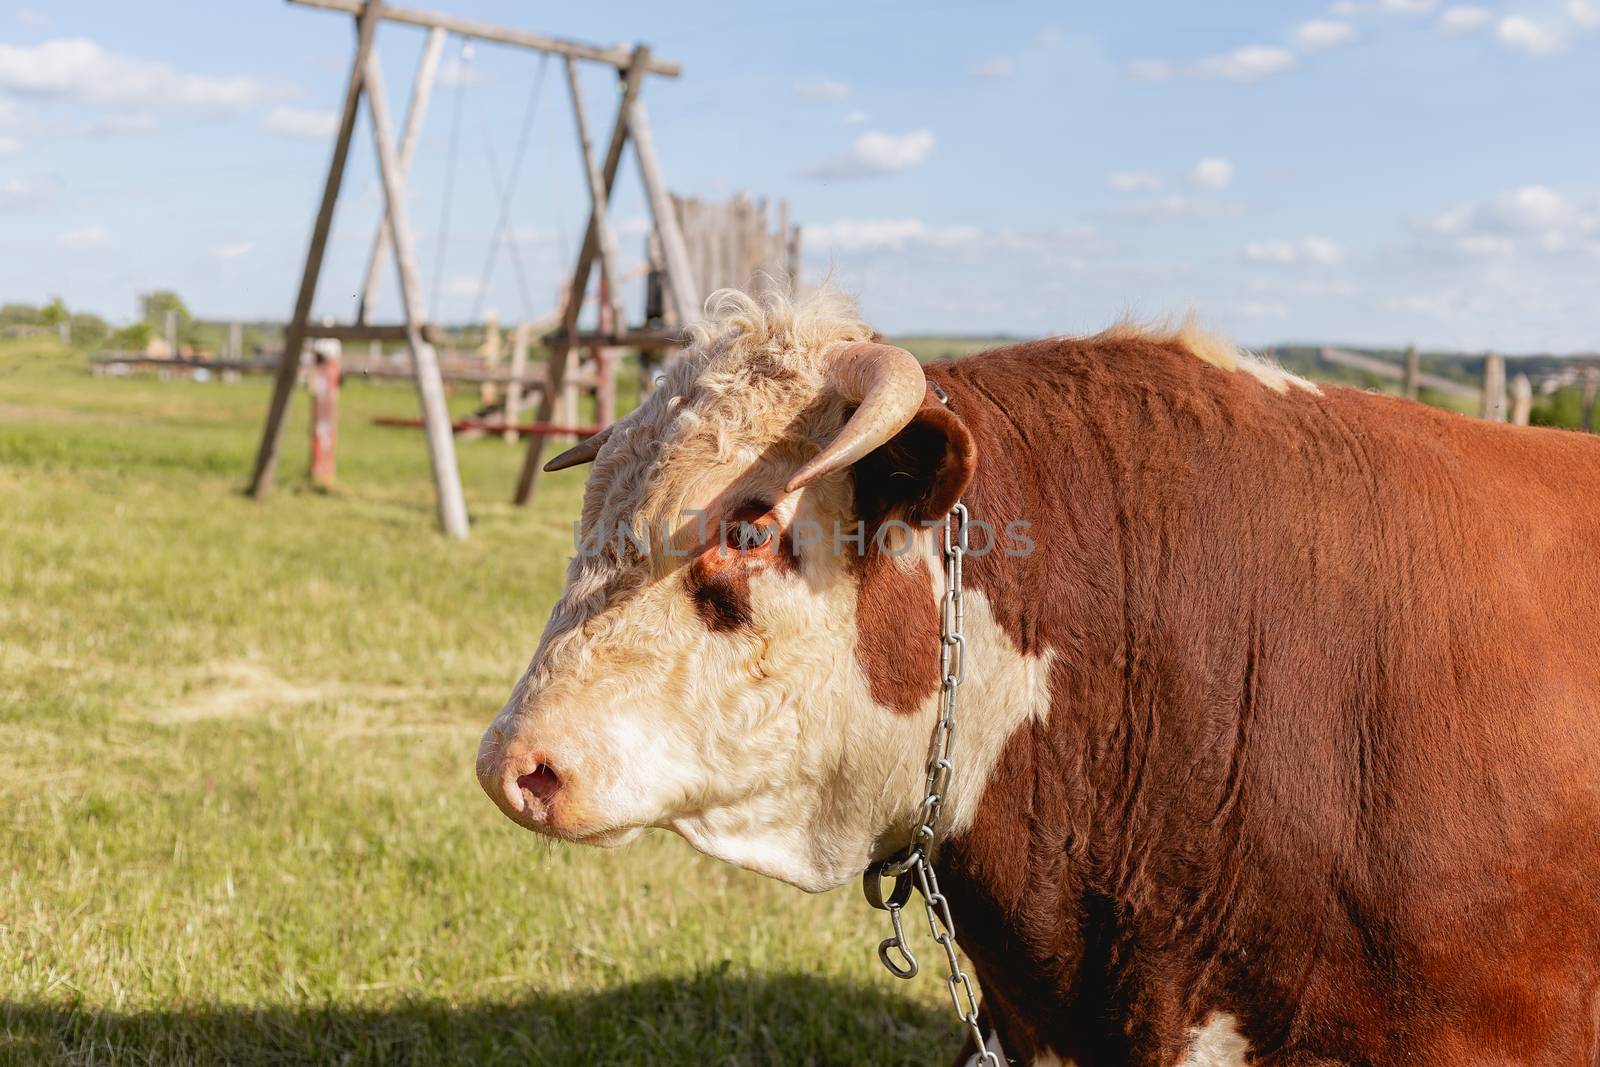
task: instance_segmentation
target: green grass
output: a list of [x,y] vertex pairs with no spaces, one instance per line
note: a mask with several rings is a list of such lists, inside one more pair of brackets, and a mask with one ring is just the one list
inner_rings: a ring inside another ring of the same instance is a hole
[[0,1063],[211,1063],[834,1064],[943,1062],[959,1041],[937,977],[901,985],[882,972],[872,954],[881,926],[852,889],[814,898],[698,856],[675,838],[654,835],[616,853],[550,846],[509,824],[478,791],[471,770],[478,737],[524,666],[562,577],[583,473],[550,476],[531,511],[508,505],[521,451],[488,439],[459,444],[475,535],[464,545],[437,536],[420,433],[371,427],[372,415],[415,412],[408,388],[353,384],[345,389],[338,492],[305,489],[305,398],[297,396],[276,496],[264,505],[239,495],[259,431],[266,385],[92,378],[82,353],[35,339],[0,344]]

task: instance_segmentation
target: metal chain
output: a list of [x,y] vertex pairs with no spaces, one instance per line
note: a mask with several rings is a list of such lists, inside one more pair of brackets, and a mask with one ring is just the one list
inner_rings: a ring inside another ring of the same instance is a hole
[[[957,501],[943,526],[942,551],[946,582],[941,604],[940,707],[930,746],[924,796],[918,808],[912,841],[904,853],[868,868],[864,876],[864,892],[871,906],[889,912],[893,933],[878,945],[879,958],[897,978],[911,979],[920,968],[906,941],[900,914],[914,887],[921,892],[931,935],[944,951],[948,992],[956,1014],[969,1029],[978,1050],[976,1062],[986,1067],[1003,1067],[1000,1058],[987,1047],[979,1021],[977,997],[972,982],[961,966],[955,947],[954,924],[947,899],[942,893],[930,858],[952,774],[957,691],[965,678],[964,608],[962,597],[963,560],[968,548],[968,509]],[[883,879],[892,877],[895,885],[887,898],[882,894]]]

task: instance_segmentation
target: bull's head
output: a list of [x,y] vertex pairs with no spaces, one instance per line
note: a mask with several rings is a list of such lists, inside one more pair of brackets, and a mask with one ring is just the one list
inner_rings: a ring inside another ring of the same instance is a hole
[[[906,351],[879,343],[843,298],[825,292],[799,303],[723,293],[715,313],[647,401],[613,430],[551,463],[553,467],[593,459],[581,517],[578,551],[532,662],[483,740],[476,766],[481,785],[506,815],[524,827],[564,840],[614,846],[653,826],[671,829],[706,853],[815,891],[835,887],[907,841],[918,802],[938,686],[939,523],[966,486],[977,462],[972,435],[959,417],[931,396],[920,364]],[[950,818],[967,818],[1001,741],[976,729],[963,734],[967,765],[951,788]]]

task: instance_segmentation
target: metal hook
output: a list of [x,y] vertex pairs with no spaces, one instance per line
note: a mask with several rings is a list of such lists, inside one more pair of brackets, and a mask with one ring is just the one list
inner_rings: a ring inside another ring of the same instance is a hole
[[[891,974],[900,979],[910,979],[915,977],[919,970],[918,962],[906,943],[901,921],[901,909],[897,904],[888,908],[894,932],[892,936],[881,941],[878,947],[878,954],[881,961]],[[891,950],[897,950],[906,963],[898,964],[891,956]]]

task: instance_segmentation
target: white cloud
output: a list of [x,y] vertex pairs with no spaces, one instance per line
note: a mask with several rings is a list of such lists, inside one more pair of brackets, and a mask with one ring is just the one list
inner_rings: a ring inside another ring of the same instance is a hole
[[1243,82],[1255,81],[1293,69],[1298,61],[1293,53],[1282,47],[1263,45],[1253,45],[1240,48],[1228,53],[1202,59],[1192,70],[1197,76],[1214,77]]
[[1037,44],[1046,47],[1053,47],[1062,43],[1066,35],[1057,27],[1045,27],[1038,31],[1034,39]]
[[823,79],[816,79],[795,84],[795,91],[801,96],[809,99],[828,100],[843,100],[852,94],[850,86],[841,82]]
[[240,258],[253,250],[253,243],[248,241],[241,241],[223,245],[217,248],[214,253],[218,258],[227,259]]
[[339,117],[335,112],[279,106],[271,109],[263,118],[262,125],[265,130],[294,137],[310,139],[326,139],[333,136],[338,127]]
[[1165,184],[1160,176],[1146,172],[1125,171],[1127,172],[1113,172],[1106,177],[1107,188],[1123,192],[1150,192],[1159,191]]
[[1195,164],[1190,176],[1193,183],[1203,188],[1214,190],[1224,189],[1231,185],[1234,175],[1234,165],[1226,158],[1214,157],[1201,160]]
[[1533,54],[1548,54],[1559,50],[1565,46],[1565,39],[1559,31],[1521,16],[1509,16],[1501,20],[1496,28],[1496,37],[1503,45]]
[[1493,21],[1493,14],[1488,9],[1474,6],[1456,6],[1445,10],[1439,17],[1439,27],[1447,33],[1458,34],[1473,32],[1486,26]]
[[51,196],[55,185],[17,176],[0,181],[0,212],[9,212],[32,209],[44,204]]
[[1344,252],[1341,246],[1334,241],[1320,237],[1310,236],[1296,240],[1275,239],[1249,242],[1245,249],[1245,258],[1252,262],[1288,265],[1334,266],[1343,262]]
[[1135,80],[1146,81],[1165,81],[1170,80],[1177,76],[1178,71],[1174,64],[1164,60],[1144,59],[1135,61],[1129,65],[1129,73]]
[[480,280],[475,277],[462,275],[453,277],[446,283],[446,291],[449,296],[464,298],[476,298],[481,290]]
[[105,246],[110,243],[110,234],[102,225],[90,224],[67,230],[57,236],[57,245],[70,250],[86,250]]
[[1241,82],[1252,82],[1293,69],[1298,62],[1294,53],[1283,47],[1264,45],[1251,45],[1226,53],[1204,58],[1186,66],[1159,59],[1141,59],[1130,64],[1128,72],[1133,79],[1143,81],[1166,81],[1180,77],[1217,78]]
[[1578,202],[1546,186],[1529,185],[1505,192],[1485,203],[1454,208],[1434,216],[1417,228],[1417,245],[1423,252],[1489,258],[1564,256],[1577,253],[1600,258],[1600,197]]
[[1568,16],[1574,24],[1582,28],[1589,29],[1600,28],[1600,4],[1593,0],[1569,0],[1567,7]]
[[39,11],[27,8],[18,8],[15,13],[15,18],[18,23],[24,26],[35,28],[46,26],[49,22],[49,17]]
[[1295,36],[1296,42],[1303,48],[1309,50],[1319,50],[1353,42],[1357,37],[1356,29],[1347,23],[1329,20],[1319,19],[1306,22],[1297,29]]
[[937,140],[929,130],[918,130],[899,135],[873,131],[862,134],[847,153],[807,170],[807,176],[818,178],[859,178],[903,171],[924,161],[932,151]]
[[96,135],[113,135],[153,132],[158,126],[157,120],[153,114],[147,111],[118,112],[105,115],[92,126],[90,132]]
[[912,218],[869,220],[842,220],[806,227],[805,237],[808,247],[843,252],[859,252],[884,250],[897,251],[914,244],[948,248],[970,246],[980,241],[982,236],[978,228],[973,226],[931,227],[921,220]]
[[843,119],[844,123],[852,125],[857,125],[866,122],[869,117],[865,111],[859,110],[854,110],[847,113]]
[[1373,13],[1408,15],[1426,15],[1438,6],[1438,0],[1339,0],[1331,5],[1330,12],[1336,16],[1349,17]]
[[15,154],[21,151],[22,146],[22,142],[16,138],[5,135],[0,135],[0,155],[6,155]]
[[1203,221],[1233,218],[1242,214],[1242,208],[1236,204],[1211,198],[1171,194],[1135,206],[1122,213],[1128,217],[1144,221]]
[[213,111],[234,111],[285,95],[284,91],[247,76],[216,77],[180,73],[168,64],[116,54],[85,38],[64,38],[47,41],[35,46],[20,46],[0,43],[0,89],[15,93],[88,104],[127,107],[177,108]]
[[996,57],[972,66],[971,73],[980,78],[997,80],[1010,78],[1014,73],[1014,64],[1012,60],[1006,57]]
[[1274,319],[1288,318],[1289,309],[1283,303],[1260,301],[1242,301],[1234,304],[1232,310],[1238,315],[1249,318]]

